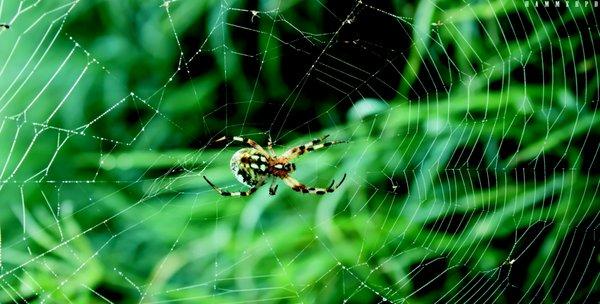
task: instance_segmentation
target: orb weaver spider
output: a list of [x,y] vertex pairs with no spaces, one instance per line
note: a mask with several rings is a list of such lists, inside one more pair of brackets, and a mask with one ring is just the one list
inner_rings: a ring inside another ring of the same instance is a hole
[[236,136],[223,136],[214,142],[238,142],[247,144],[251,148],[243,148],[237,151],[232,157],[230,163],[230,169],[238,181],[251,188],[247,191],[233,192],[225,191],[214,185],[206,176],[202,176],[210,186],[223,196],[248,196],[255,192],[258,188],[264,185],[270,176],[272,180],[269,190],[269,195],[275,195],[278,187],[276,184],[276,178],[282,179],[287,186],[298,192],[304,193],[321,195],[335,191],[345,181],[346,175],[345,173],[340,182],[336,185],[334,179],[327,188],[323,188],[307,187],[289,175],[296,170],[296,166],[291,161],[307,152],[309,152],[341,143],[345,143],[348,141],[323,141],[330,135],[326,135],[322,137],[302,145],[294,147],[288,150],[280,156],[277,156],[273,149],[271,140],[269,138],[268,147],[269,153],[252,139]]

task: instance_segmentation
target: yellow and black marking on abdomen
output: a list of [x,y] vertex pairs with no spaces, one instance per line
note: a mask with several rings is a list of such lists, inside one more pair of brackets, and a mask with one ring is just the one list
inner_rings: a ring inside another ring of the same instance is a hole
[[237,151],[232,157],[230,163],[230,169],[238,181],[248,186],[253,187],[263,184],[269,174],[269,167],[268,158],[257,150],[252,148],[244,148]]

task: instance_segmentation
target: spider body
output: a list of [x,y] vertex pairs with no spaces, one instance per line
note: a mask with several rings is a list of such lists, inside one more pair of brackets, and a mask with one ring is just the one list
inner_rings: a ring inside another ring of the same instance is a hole
[[253,148],[244,148],[237,151],[232,157],[230,163],[230,169],[239,182],[250,187],[257,186],[263,184],[267,178],[271,175],[281,178],[283,178],[295,170],[295,165],[270,156],[271,155],[265,155],[258,150]]
[[252,140],[235,136],[237,137],[222,137],[215,142],[227,141],[234,142],[242,142],[248,144],[250,148],[243,148],[235,152],[230,161],[230,168],[237,181],[251,188],[247,191],[241,192],[229,192],[217,187],[205,177],[203,178],[218,192],[224,196],[246,196],[255,192],[257,188],[265,184],[268,178],[272,178],[272,182],[268,192],[272,195],[275,194],[278,186],[274,184],[276,178],[280,178],[290,187],[295,191],[304,193],[319,194],[324,194],[328,192],[333,192],[345,180],[345,175],[339,183],[334,188],[334,181],[328,188],[321,188],[307,187],[296,180],[289,175],[296,170],[296,165],[290,161],[304,153],[343,142],[339,141],[323,142],[327,136],[314,140],[306,144],[292,148],[280,156],[277,156],[273,150],[271,140],[268,146],[269,152]]

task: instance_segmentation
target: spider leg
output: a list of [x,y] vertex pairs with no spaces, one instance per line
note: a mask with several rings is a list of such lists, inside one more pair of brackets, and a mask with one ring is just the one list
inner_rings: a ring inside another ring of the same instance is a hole
[[268,134],[268,149],[269,153],[273,156],[276,156],[276,154],[273,148],[273,143],[270,132]]
[[330,135],[326,135],[322,137],[312,140],[312,141],[302,145],[294,147],[286,151],[282,156],[286,158],[290,161],[304,154],[304,153],[313,151],[333,145],[343,143],[347,143],[347,141],[335,141],[323,142]]
[[271,183],[271,185],[269,189],[269,194],[271,195],[275,195],[278,187],[279,186],[275,183],[276,181],[274,177]]
[[248,190],[249,191],[237,192],[231,192],[225,191],[220,188],[216,186],[205,177],[207,176],[203,176],[203,177],[211,187],[217,191],[220,195],[225,196],[248,196],[255,192],[257,189],[257,187],[253,187]]
[[238,136],[224,136],[214,141],[215,142],[225,142],[223,141],[232,142],[239,142],[244,143],[248,145],[266,155],[270,155],[263,149],[265,148],[262,147],[253,140],[251,139]]
[[283,179],[286,184],[295,191],[304,193],[322,195],[326,193],[330,193],[335,191],[344,181],[346,177],[345,173],[341,180],[336,186],[334,179],[331,184],[326,188],[322,188],[308,187],[290,176],[287,176]]

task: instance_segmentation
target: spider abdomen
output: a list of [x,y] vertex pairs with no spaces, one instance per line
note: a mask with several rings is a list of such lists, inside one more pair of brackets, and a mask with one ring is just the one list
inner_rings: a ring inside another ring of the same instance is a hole
[[232,157],[230,163],[230,169],[238,181],[250,187],[257,186],[263,184],[268,175],[269,166],[267,157],[265,156],[257,150],[252,148],[244,148],[237,151]]

